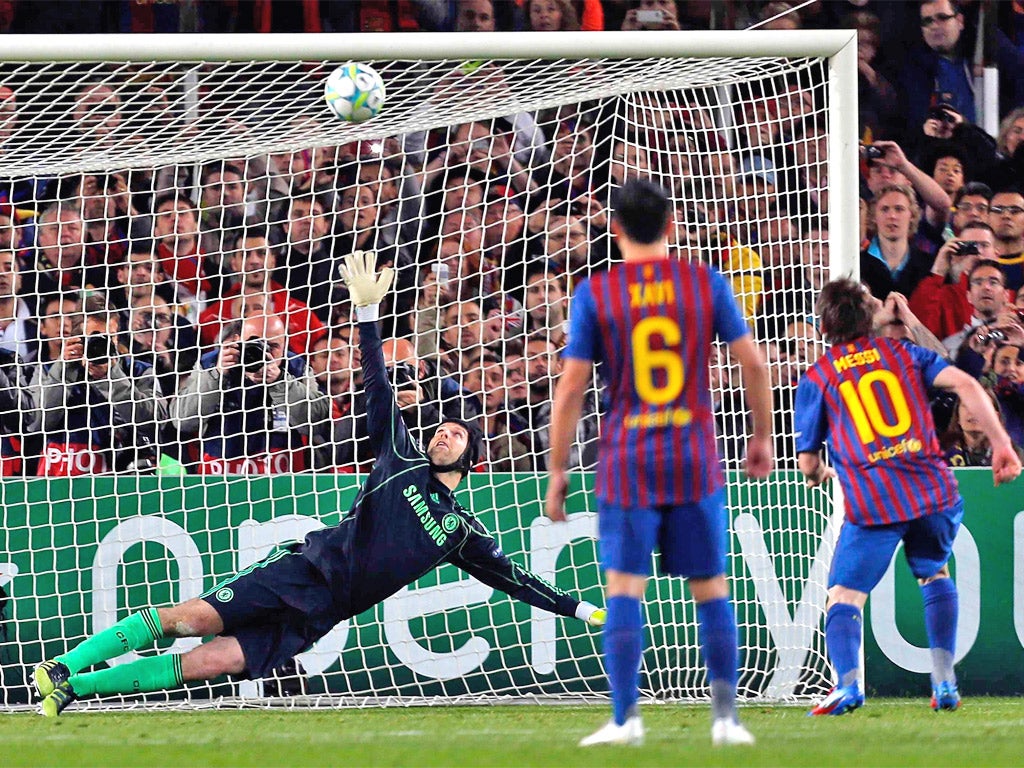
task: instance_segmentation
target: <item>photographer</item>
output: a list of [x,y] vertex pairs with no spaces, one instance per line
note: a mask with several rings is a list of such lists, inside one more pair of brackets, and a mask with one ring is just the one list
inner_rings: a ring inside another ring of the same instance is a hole
[[38,364],[31,385],[39,411],[31,427],[43,435],[44,447],[38,470],[39,476],[66,476],[150,468],[156,460],[155,442],[159,427],[166,419],[166,410],[151,367],[128,356],[117,344],[118,316],[101,294],[93,293],[84,302],[84,326],[71,328],[72,335],[62,339],[60,358],[52,362]]
[[325,430],[331,411],[331,399],[319,391],[313,374],[301,357],[287,352],[284,323],[275,314],[228,323],[223,330],[219,347],[203,356],[171,407],[171,421],[183,437],[199,436],[198,471],[203,474],[279,474],[303,471],[311,467],[309,448],[311,440],[321,443],[330,436],[313,432]]
[[948,240],[938,252],[929,275],[923,278],[910,296],[910,307],[928,329],[940,339],[953,335],[964,328],[973,314],[973,309],[968,299],[968,284],[967,275],[979,259],[996,259],[993,233],[990,226],[981,222],[974,222],[965,226],[958,237]]
[[28,385],[27,372],[16,352],[0,348],[0,476],[4,477],[21,475],[23,471],[22,459],[25,454],[23,443],[25,434],[34,415],[34,405]]
[[968,274],[968,300],[973,310],[972,316],[961,331],[944,339],[943,343],[958,367],[978,378],[991,361],[991,356],[997,343],[1006,341],[1015,344],[1024,343],[1024,331],[1019,324],[1015,308],[1008,303],[1005,285],[1005,276],[1001,270],[998,262],[990,259],[978,260]]

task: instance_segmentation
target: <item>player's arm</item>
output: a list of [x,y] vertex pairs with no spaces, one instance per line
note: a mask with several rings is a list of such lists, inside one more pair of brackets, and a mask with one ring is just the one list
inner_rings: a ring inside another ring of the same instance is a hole
[[575,617],[593,626],[604,626],[607,611],[585,601],[581,601],[550,584],[542,578],[520,566],[505,555],[493,537],[488,534],[478,522],[471,521],[470,533],[463,544],[449,556],[449,562],[490,587],[503,591],[512,597],[533,606],[559,615]]
[[593,365],[597,351],[597,338],[596,309],[588,280],[578,287],[571,306],[568,344],[563,354],[563,369],[558,381],[553,401],[549,431],[550,449],[548,486],[545,503],[545,513],[552,521],[564,521],[566,517],[564,508],[568,485],[566,470],[572,443],[582,411],[586,391],[592,379]]
[[945,389],[953,390],[975,418],[988,438],[992,447],[992,468],[995,486],[1018,478],[1021,471],[1021,462],[1013,446],[1012,442],[986,392],[976,380],[966,373],[952,366],[946,366],[932,378],[933,385]]
[[549,430],[550,442],[549,469],[549,479],[546,503],[546,514],[551,520],[563,522],[566,518],[564,508],[568,483],[566,470],[572,443],[582,411],[586,390],[592,378],[593,362],[585,360],[569,358],[565,360],[553,400]]
[[821,388],[805,373],[798,384],[795,401],[794,425],[796,432],[796,449],[798,453],[798,467],[809,487],[819,486],[836,476],[835,471],[823,462],[822,451],[827,430],[827,412]]
[[345,258],[345,264],[340,270],[342,278],[348,287],[359,320],[361,361],[366,399],[367,423],[371,446],[378,459],[383,448],[411,457],[413,443],[396,404],[394,394],[386,371],[378,325],[380,303],[388,292],[395,272],[389,267],[382,269],[379,274],[375,274],[376,256],[373,252],[355,251]]
[[752,339],[749,329],[728,283],[720,273],[713,269],[709,269],[712,297],[713,326],[716,335],[729,345],[730,354],[740,363],[747,407],[750,411],[753,425],[753,434],[746,447],[745,470],[749,477],[764,478],[771,472],[773,463],[772,434],[772,399],[769,374],[764,358]]
[[773,463],[772,432],[772,398],[768,368],[760,351],[748,333],[732,341],[729,345],[730,355],[740,363],[746,402],[751,414],[753,425],[753,433],[747,445],[745,470],[750,477],[765,478],[771,471]]

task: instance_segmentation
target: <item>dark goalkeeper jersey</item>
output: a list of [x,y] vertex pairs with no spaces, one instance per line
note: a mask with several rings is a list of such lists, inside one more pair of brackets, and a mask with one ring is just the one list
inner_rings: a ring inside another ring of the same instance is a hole
[[308,534],[302,552],[326,578],[341,618],[349,618],[373,606],[440,565],[448,561],[483,582],[529,604],[560,615],[573,616],[580,602],[506,558],[496,541],[470,513],[459,505],[451,491],[431,473],[428,458],[414,443],[401,418],[385,369],[377,323],[361,322],[360,341],[369,433],[376,461],[351,510],[338,525]]

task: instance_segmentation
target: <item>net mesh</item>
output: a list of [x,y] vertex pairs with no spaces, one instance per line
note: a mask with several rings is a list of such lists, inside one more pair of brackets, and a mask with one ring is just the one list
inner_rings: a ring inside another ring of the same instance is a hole
[[[552,395],[574,285],[618,257],[608,230],[610,191],[624,179],[645,174],[666,186],[676,206],[670,246],[681,258],[703,258],[725,273],[770,362],[780,463],[789,468],[794,380],[821,349],[810,317],[814,295],[827,273],[827,62],[821,59],[723,58],[375,62],[389,92],[382,116],[358,126],[332,118],[322,98],[330,62],[4,63],[0,80],[12,95],[0,117],[0,257],[0,300],[5,310],[3,371],[14,394],[4,406],[0,587],[3,592],[0,697],[9,708],[30,702],[30,669],[132,611],[193,597],[312,528],[339,521],[370,464],[355,326],[336,265],[352,250],[372,250],[399,273],[382,319],[390,374],[414,436],[428,435],[442,414],[475,420],[488,437],[467,501],[511,557],[563,588],[601,604],[590,487],[600,426],[599,377],[587,399],[570,462],[575,475],[568,527],[540,522]],[[446,565],[366,614],[343,623],[275,681],[194,685],[165,695],[88,702],[91,707],[162,701],[193,707],[215,702],[299,704],[457,702],[528,696],[586,698],[607,692],[596,633],[513,602]],[[754,484],[739,475],[748,429],[739,378],[723,347],[708,361],[735,526],[734,591],[742,638],[741,696],[773,700],[814,695],[830,686],[820,627],[830,546],[828,502],[785,471]],[[649,639],[642,680],[644,695],[669,700],[701,699],[707,693],[693,610],[678,581],[656,578],[648,594]],[[271,388],[263,358],[279,360],[287,398],[246,400],[239,390]],[[178,640],[159,649],[185,651],[199,641]]]

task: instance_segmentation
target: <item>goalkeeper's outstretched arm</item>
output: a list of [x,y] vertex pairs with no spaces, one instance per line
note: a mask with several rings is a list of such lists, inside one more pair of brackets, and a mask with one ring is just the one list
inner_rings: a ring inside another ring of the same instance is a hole
[[544,579],[519,565],[505,555],[494,538],[475,520],[469,520],[470,530],[465,542],[449,558],[449,562],[470,574],[483,583],[531,605],[556,614],[578,618],[593,626],[604,626],[607,611],[588,602],[580,600],[550,584]]

